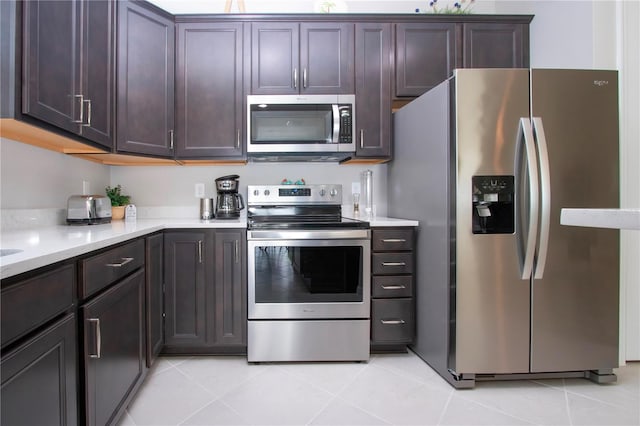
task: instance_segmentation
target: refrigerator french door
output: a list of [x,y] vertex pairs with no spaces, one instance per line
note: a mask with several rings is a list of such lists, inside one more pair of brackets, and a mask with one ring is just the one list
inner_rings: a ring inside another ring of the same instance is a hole
[[422,226],[418,237],[417,338],[413,350],[456,387],[472,387],[476,380],[533,377],[588,377],[600,382],[616,379],[612,372],[618,361],[618,231],[560,226],[560,208],[618,208],[618,132],[617,73],[612,71],[497,69],[487,70],[456,70],[453,77],[394,113],[395,149],[394,160],[389,168],[389,214],[418,218]]

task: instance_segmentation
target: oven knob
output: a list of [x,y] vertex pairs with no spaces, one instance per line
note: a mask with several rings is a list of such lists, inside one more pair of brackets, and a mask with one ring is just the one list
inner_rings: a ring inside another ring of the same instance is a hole
[[260,192],[260,191],[256,189],[256,190],[253,191],[253,195],[255,196],[259,196]]
[[338,190],[334,188],[330,191],[330,195],[331,197],[335,197],[338,193]]
[[322,197],[324,197],[326,194],[326,190],[323,188],[322,187],[319,191],[319,195]]
[[265,191],[264,189],[264,194],[265,196],[269,196],[270,194],[270,190],[266,189]]

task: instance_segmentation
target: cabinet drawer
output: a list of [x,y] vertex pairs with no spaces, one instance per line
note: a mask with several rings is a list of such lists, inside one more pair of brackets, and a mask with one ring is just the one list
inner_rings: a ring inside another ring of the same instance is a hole
[[377,298],[387,298],[408,297],[412,297],[413,293],[413,276],[372,276],[372,297]]
[[117,281],[143,265],[145,261],[144,239],[139,239],[132,242],[108,250],[104,252],[88,258],[80,260],[79,264],[82,280],[80,288],[80,297],[85,298]]
[[412,299],[378,299],[372,301],[371,335],[373,343],[409,343],[413,341],[414,333],[414,308]]
[[409,251],[413,249],[414,245],[414,232],[413,228],[400,228],[396,229],[372,229],[372,251]]
[[413,253],[409,252],[405,253],[372,253],[372,273],[375,275],[387,275],[406,274],[410,274],[414,272],[413,259]]
[[9,286],[1,292],[1,341],[3,346],[69,309],[74,305],[75,297],[75,264],[66,264],[57,268]]

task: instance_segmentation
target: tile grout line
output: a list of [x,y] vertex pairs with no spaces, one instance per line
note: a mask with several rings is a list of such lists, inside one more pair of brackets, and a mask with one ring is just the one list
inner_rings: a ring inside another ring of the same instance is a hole
[[437,421],[437,425],[441,425],[446,412],[454,395],[455,389],[451,389],[448,396],[447,400],[444,405],[439,416]]
[[362,408],[347,401],[340,397],[347,387],[355,382],[359,376],[363,374],[367,369],[371,367],[370,360],[353,378],[352,380],[345,384],[335,393],[330,393],[332,397],[306,424],[307,426],[313,423],[328,407],[332,402],[337,400],[354,408],[374,418],[378,419],[387,424],[391,425],[393,424],[380,417]]
[[563,377],[562,382],[562,386],[564,394],[565,400],[565,406],[567,413],[569,424],[569,426],[573,426],[573,420],[569,402],[569,397],[566,385],[565,379]]

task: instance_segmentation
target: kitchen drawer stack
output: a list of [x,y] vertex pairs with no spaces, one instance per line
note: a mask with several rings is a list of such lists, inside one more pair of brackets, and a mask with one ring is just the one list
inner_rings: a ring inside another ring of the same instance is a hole
[[406,351],[406,345],[413,343],[415,332],[414,267],[414,227],[401,227],[391,228],[381,227],[372,229],[372,280],[371,329],[371,352],[385,352]]

